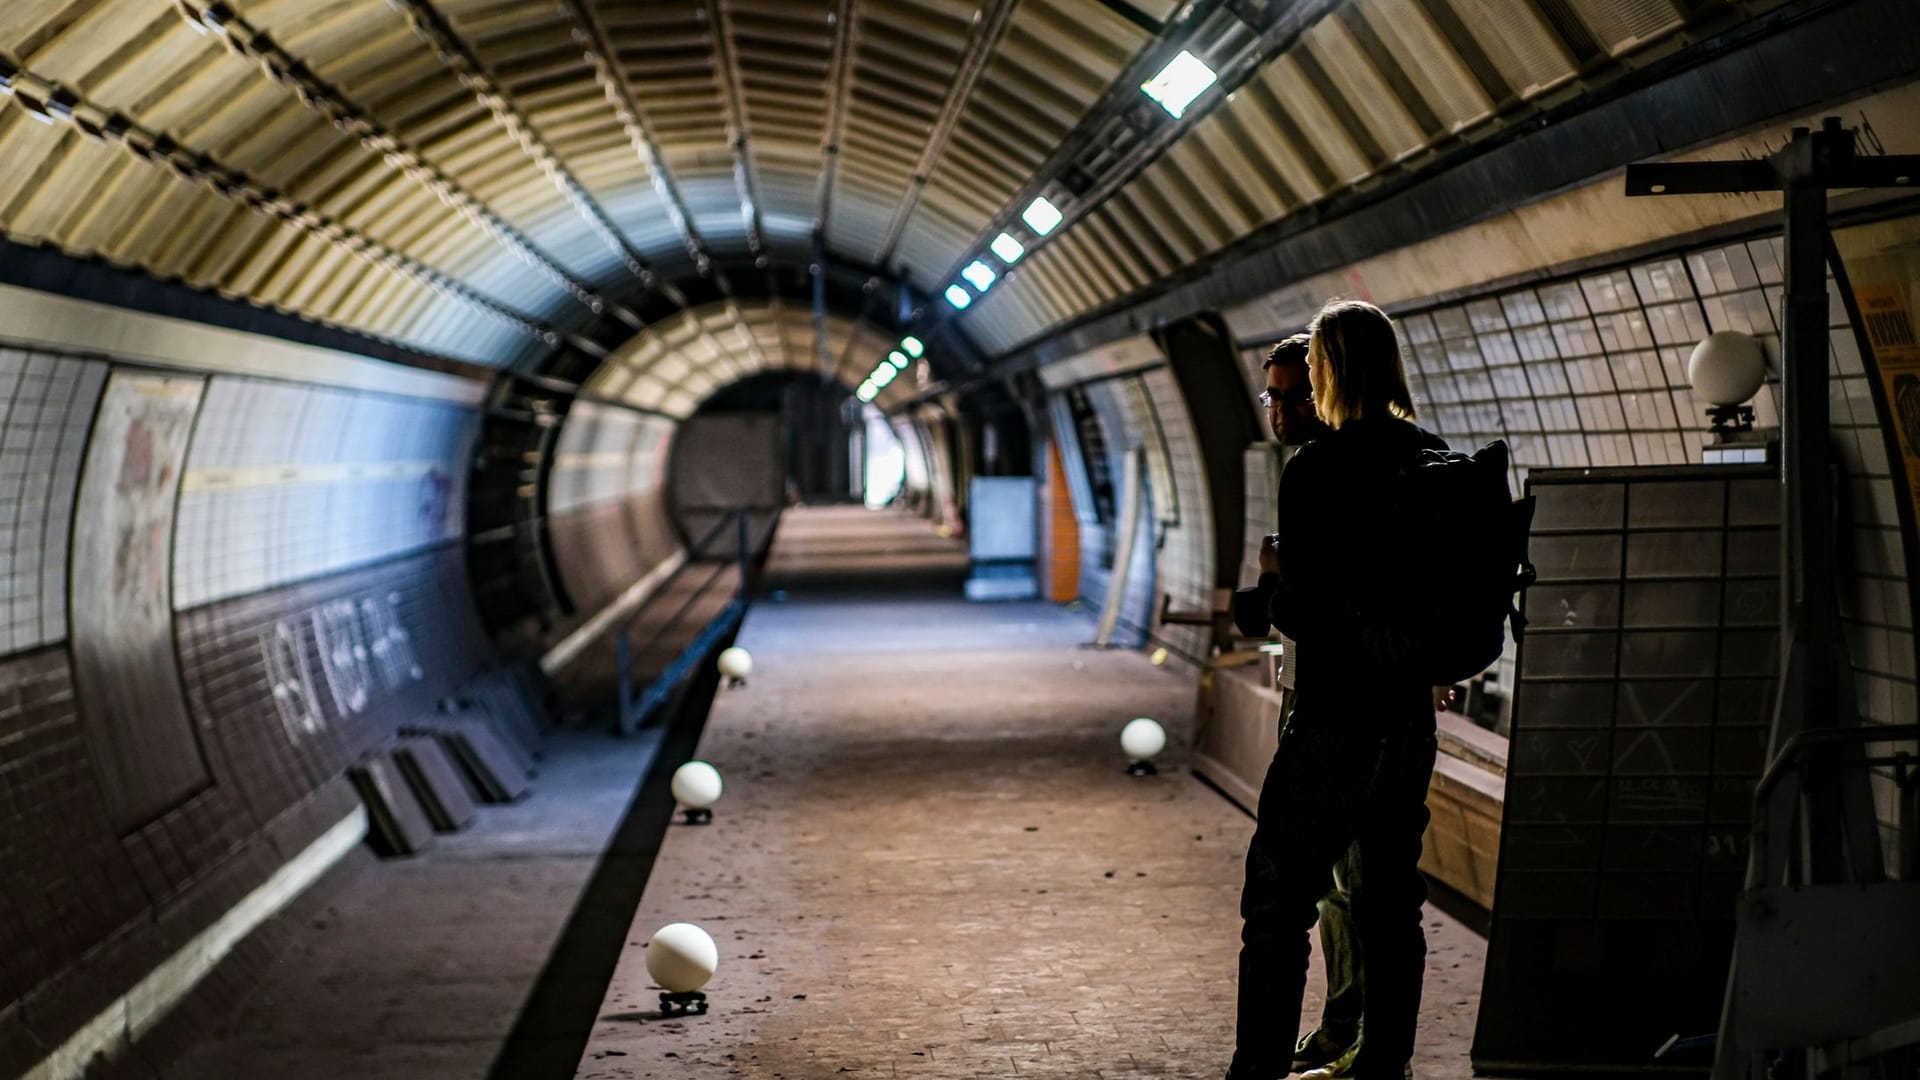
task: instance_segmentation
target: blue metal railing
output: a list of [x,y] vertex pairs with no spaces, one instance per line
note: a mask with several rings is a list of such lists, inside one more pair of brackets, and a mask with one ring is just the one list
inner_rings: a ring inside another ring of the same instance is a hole
[[[749,511],[739,506],[713,525],[697,544],[691,546],[692,559],[697,559],[719,538],[730,523],[735,528],[735,559],[738,577],[735,595],[669,663],[635,692],[637,680],[633,670],[635,655],[631,625],[623,626],[616,638],[618,681],[618,723],[622,734],[636,731],[673,697],[687,678],[720,640],[735,629],[746,613],[752,548],[749,536]],[[689,605],[699,598],[699,591],[686,600]],[[680,616],[676,613],[669,626]]]

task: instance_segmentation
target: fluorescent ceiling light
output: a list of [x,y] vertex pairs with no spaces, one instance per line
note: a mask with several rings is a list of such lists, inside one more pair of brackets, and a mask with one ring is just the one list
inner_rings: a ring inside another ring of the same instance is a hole
[[857,390],[857,395],[862,402],[871,402],[877,394],[878,390],[871,382],[863,382]]
[[1046,236],[1061,222],[1063,215],[1046,197],[1036,197],[1022,213],[1022,219],[1037,235]]
[[990,243],[990,249],[1002,262],[1011,265],[1024,255],[1025,248],[1019,241],[1006,232],[1002,232]]
[[918,358],[924,354],[924,344],[916,337],[910,335],[902,338],[900,342],[901,346],[910,357]]
[[877,368],[870,380],[877,387],[884,388],[891,383],[897,374],[897,369],[884,364]]
[[954,308],[963,310],[971,304],[972,300],[971,296],[965,288],[956,283],[949,286],[946,290],[944,295],[947,300]]
[[996,272],[982,261],[976,259],[961,271],[961,276],[967,281],[974,286],[977,291],[984,293],[992,286],[997,278]]
[[909,365],[909,360],[900,350],[895,350],[889,354],[888,359],[895,368],[900,369],[904,369]]
[[1142,90],[1175,118],[1181,117],[1189,104],[1204,91],[1215,83],[1217,77],[1213,70],[1191,53],[1183,50],[1154,77],[1142,85]]

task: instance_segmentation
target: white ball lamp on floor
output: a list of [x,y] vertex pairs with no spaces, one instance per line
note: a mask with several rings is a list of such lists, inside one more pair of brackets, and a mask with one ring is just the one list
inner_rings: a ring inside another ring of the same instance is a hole
[[671,779],[670,786],[671,793],[684,810],[688,824],[703,824],[712,819],[711,808],[723,792],[722,778],[717,768],[705,761],[694,760],[685,763],[676,770]]
[[1137,776],[1152,775],[1158,772],[1152,760],[1165,749],[1167,738],[1164,728],[1155,720],[1143,717],[1131,720],[1123,727],[1120,737],[1121,747],[1129,760],[1128,773]]
[[718,669],[726,679],[729,686],[743,686],[752,669],[752,659],[747,650],[738,646],[732,646],[722,651],[717,660]]
[[717,968],[718,956],[717,947],[710,935],[698,926],[688,923],[672,923],[657,930],[647,946],[646,965],[649,974],[665,992],[661,994],[662,1013],[672,1015],[707,1012],[707,1003],[702,988],[709,982]]

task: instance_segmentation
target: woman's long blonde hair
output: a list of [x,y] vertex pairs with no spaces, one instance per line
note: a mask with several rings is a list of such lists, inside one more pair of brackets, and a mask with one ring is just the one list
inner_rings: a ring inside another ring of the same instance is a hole
[[1400,348],[1392,321],[1379,307],[1359,300],[1337,300],[1328,302],[1310,323],[1309,367],[1317,413],[1330,427],[1338,428],[1349,420],[1380,416],[1393,416],[1412,421],[1417,416],[1406,380]]

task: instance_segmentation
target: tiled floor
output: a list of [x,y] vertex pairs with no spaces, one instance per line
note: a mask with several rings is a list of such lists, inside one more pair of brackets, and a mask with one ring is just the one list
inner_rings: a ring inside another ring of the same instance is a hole
[[[832,531],[833,589],[809,586],[807,545],[776,552],[774,571],[789,586],[785,602],[756,606],[739,641],[756,656],[751,684],[719,695],[699,754],[721,768],[728,784],[712,826],[674,826],[666,840],[579,1074],[582,1078],[1018,1078],[1219,1077],[1230,1049],[1241,860],[1253,823],[1183,767],[1194,679],[1132,653],[1083,650],[1090,619],[1047,604],[968,605],[947,592],[875,587],[888,565],[887,549],[927,554],[900,539],[921,524],[836,510],[789,518],[790,537]],[[1434,911],[1419,1076],[1463,1079],[1485,943]],[[722,957],[707,1016],[664,1021],[643,961],[650,932],[672,921],[695,921],[715,936]],[[1175,738],[1158,777],[1127,777],[1116,741],[1120,725],[1137,714],[1161,718]],[[863,590],[846,571],[859,566],[876,575]],[[1307,1015],[1317,1011],[1320,978],[1316,961]]]

